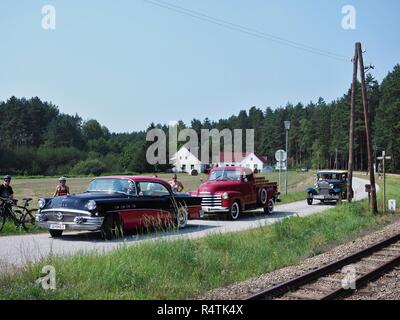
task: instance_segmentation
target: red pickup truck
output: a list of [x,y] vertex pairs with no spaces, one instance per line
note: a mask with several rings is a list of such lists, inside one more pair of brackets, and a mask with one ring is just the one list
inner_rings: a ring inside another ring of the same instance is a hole
[[228,218],[232,220],[237,220],[242,212],[246,210],[251,210],[259,208],[263,208],[265,214],[272,214],[276,201],[279,201],[278,185],[274,182],[270,182],[262,177],[257,178],[251,169],[240,167],[220,167],[211,169],[209,176],[208,181],[200,185],[197,191],[191,193],[192,196],[197,196],[203,198],[201,203],[203,213],[226,213]]

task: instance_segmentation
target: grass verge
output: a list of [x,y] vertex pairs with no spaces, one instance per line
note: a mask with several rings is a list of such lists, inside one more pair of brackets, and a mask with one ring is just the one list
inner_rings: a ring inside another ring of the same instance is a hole
[[[270,226],[233,234],[218,234],[195,240],[163,241],[122,248],[107,254],[83,253],[65,257],[50,257],[38,263],[28,265],[16,274],[0,277],[0,299],[182,299],[197,296],[211,289],[223,286],[265,273],[286,266],[296,264],[306,257],[317,255],[333,245],[355,238],[367,230],[376,229],[395,219],[398,215],[386,215],[374,216],[368,213],[367,204],[363,202],[343,205],[332,209],[323,214],[301,218],[297,217],[289,218]],[[45,291],[34,283],[41,274],[41,268],[46,265],[53,265],[56,271],[57,289]]]

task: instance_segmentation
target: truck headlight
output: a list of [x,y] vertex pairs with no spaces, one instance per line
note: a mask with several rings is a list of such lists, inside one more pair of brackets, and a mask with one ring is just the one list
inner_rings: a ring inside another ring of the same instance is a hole
[[225,200],[229,199],[229,195],[226,191],[224,194],[223,192],[222,198]]
[[89,200],[86,205],[87,209],[90,211],[92,211],[96,209],[96,202],[93,200]]
[[39,209],[43,209],[44,208],[46,204],[46,200],[42,198],[41,197],[38,201],[38,207]]

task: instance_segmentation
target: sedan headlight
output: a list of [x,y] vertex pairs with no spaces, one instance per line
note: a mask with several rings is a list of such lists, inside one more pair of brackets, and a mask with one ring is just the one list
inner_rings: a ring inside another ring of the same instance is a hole
[[39,209],[43,209],[44,208],[46,204],[46,200],[42,198],[38,200],[38,207]]
[[334,189],[334,185],[332,184],[329,185],[330,189]]
[[89,200],[86,205],[86,206],[90,212],[91,211],[92,211],[96,209],[96,202],[93,200]]
[[229,195],[226,191],[224,194],[223,192],[222,198],[225,200],[229,199]]

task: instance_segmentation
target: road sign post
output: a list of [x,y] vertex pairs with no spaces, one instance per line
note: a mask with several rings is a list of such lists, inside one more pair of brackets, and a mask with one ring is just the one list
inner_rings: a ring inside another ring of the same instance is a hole
[[377,158],[378,160],[382,161],[383,179],[383,197],[382,210],[384,214],[386,211],[386,175],[385,164],[385,160],[389,160],[393,159],[389,156],[386,156],[386,152],[384,150],[382,153],[382,156]]
[[[279,189],[281,185],[281,172],[283,167],[284,169],[285,162],[287,159],[287,155],[285,151],[283,150],[277,150],[275,154],[275,158],[277,162],[277,166],[279,170]],[[287,170],[287,165],[286,168]]]

